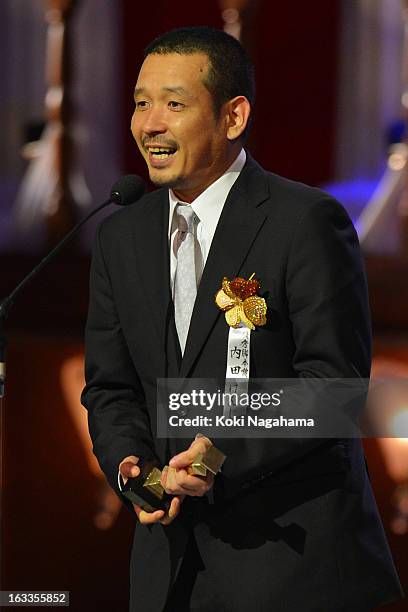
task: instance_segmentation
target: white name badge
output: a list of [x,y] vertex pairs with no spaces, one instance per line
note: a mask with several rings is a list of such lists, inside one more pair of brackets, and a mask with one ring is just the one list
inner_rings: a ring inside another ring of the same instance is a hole
[[238,405],[238,400],[240,393],[247,393],[250,368],[250,342],[251,330],[242,323],[241,326],[237,328],[230,327],[229,331],[225,389],[224,393],[228,395],[225,399],[223,413],[226,416],[246,414],[246,408]]

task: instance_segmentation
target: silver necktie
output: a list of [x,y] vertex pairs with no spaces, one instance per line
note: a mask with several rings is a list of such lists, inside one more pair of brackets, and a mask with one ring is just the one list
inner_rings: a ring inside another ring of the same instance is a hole
[[174,287],[175,322],[180,344],[182,354],[184,353],[191,317],[197,292],[197,285],[195,259],[195,248],[194,225],[197,218],[191,206],[189,205],[178,204],[176,210],[178,229],[173,242],[173,251],[177,259]]

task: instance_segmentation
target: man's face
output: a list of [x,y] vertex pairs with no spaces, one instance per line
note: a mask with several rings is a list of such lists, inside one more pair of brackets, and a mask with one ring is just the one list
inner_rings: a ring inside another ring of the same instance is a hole
[[227,117],[222,111],[216,119],[211,95],[203,83],[209,67],[208,57],[201,53],[186,55],[173,53],[164,55],[158,54],[148,55],[141,68],[135,90],[135,101],[136,105],[131,124],[132,133],[148,166],[150,178],[155,185],[171,187],[186,199],[190,201],[196,197],[222,174],[227,168],[229,164],[228,154],[230,145],[227,135]]

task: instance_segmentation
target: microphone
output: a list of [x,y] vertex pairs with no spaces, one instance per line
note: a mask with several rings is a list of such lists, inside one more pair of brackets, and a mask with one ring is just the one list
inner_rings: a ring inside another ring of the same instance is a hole
[[87,221],[103,208],[113,203],[122,206],[126,206],[136,202],[144,195],[146,189],[145,184],[142,178],[136,175],[125,175],[115,182],[111,190],[109,199],[94,209],[71,229],[64,237],[34,268],[14,289],[0,304],[0,398],[4,397],[5,367],[5,350],[6,346],[5,327],[5,320],[14,301],[17,296],[33,277],[37,275],[54,257],[62,248],[77,232]]
[[116,205],[126,206],[135,202],[141,198],[144,194],[146,189],[145,183],[141,177],[137,175],[125,175],[118,180],[113,186],[111,190],[111,199]]

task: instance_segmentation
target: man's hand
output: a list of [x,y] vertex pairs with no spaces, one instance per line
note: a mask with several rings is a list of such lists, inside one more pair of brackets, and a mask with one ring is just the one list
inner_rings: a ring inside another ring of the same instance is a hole
[[208,472],[206,477],[187,474],[187,469],[193,462],[198,453],[203,453],[212,446],[211,440],[203,436],[193,441],[188,450],[181,453],[172,458],[169,463],[169,467],[164,469],[162,473],[161,483],[168,494],[185,496],[185,495],[202,497],[213,487],[214,475]]
[[[152,512],[148,512],[144,510],[136,504],[133,504],[137,517],[141,524],[147,525],[159,522],[164,525],[170,524],[179,513],[184,496],[180,495],[173,498],[169,508],[166,512],[159,510]],[[128,456],[119,464],[119,471],[125,484],[128,478],[138,477],[140,470],[137,465],[139,458],[135,456]]]

